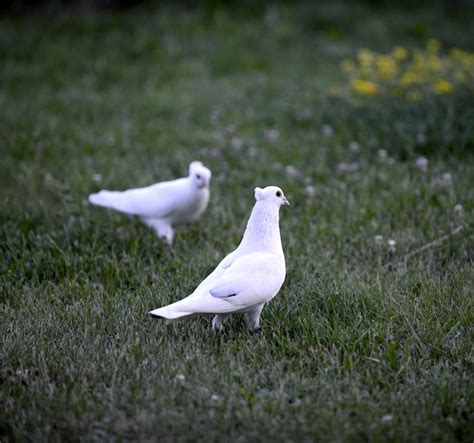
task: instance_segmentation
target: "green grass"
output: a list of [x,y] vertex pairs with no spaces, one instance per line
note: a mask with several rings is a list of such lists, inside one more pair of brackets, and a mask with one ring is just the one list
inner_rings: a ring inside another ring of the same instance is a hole
[[[473,326],[474,92],[470,86],[448,97],[413,103],[380,98],[369,101],[329,95],[329,88],[347,83],[337,64],[361,47],[386,52],[396,45],[423,47],[427,38],[436,37],[446,46],[474,50],[472,10],[444,11],[443,4],[407,9],[338,2],[325,5],[223,6],[182,8],[147,5],[124,13],[35,14],[0,17],[0,123],[2,158],[0,165],[0,276],[1,304],[0,441],[226,440],[285,441],[472,441],[474,437]],[[253,203],[254,186],[281,185],[293,205],[281,211],[281,228],[288,272],[282,291],[263,311],[263,332],[251,334],[240,316],[230,319],[222,336],[212,333],[209,315],[169,325],[147,316],[147,311],[188,295],[226,253],[238,244]],[[120,189],[184,175],[189,162],[198,158],[213,170],[211,205],[199,223],[179,229],[171,250],[138,221],[87,204],[87,194],[102,188]],[[461,226],[462,232],[404,262],[403,256]],[[427,173],[414,166],[421,153],[430,160]],[[357,163],[358,171],[338,174],[342,163]],[[449,171],[453,182],[438,187],[439,177]],[[393,162],[381,163],[378,151],[384,148]],[[278,129],[278,140],[270,141],[266,130]],[[396,252],[389,252],[386,239],[396,239]],[[353,153],[348,146],[356,139],[361,151]],[[285,172],[288,164],[298,169],[294,177]],[[313,198],[305,192],[310,183],[315,188]],[[376,234],[385,237],[381,246],[374,241]],[[323,131],[323,125],[332,125],[333,135]],[[452,210],[458,203],[465,209],[462,214]]]

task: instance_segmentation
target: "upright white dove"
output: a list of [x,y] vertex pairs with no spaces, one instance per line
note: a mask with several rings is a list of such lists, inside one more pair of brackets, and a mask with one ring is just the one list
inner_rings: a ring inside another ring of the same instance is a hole
[[194,222],[204,212],[209,202],[211,171],[199,161],[195,161],[189,164],[189,176],[170,181],[161,182],[147,187],[131,189],[124,191],[114,191],[102,190],[89,196],[89,200],[92,204],[114,209],[121,212],[137,216],[146,224],[155,230],[158,236],[165,239],[170,246],[174,236],[173,225]]
[[260,315],[265,303],[271,300],[279,291],[284,281],[286,273],[285,260],[279,231],[279,206],[290,205],[282,190],[275,186],[269,186],[263,189],[256,187],[255,192],[256,203],[249,218],[241,243],[238,248],[225,257],[216,268],[195,290],[191,295],[175,303],[153,310],[150,314],[172,320],[183,318],[202,313],[215,313],[212,323],[213,330],[221,330],[225,322],[232,313],[245,313],[252,329],[260,329]]

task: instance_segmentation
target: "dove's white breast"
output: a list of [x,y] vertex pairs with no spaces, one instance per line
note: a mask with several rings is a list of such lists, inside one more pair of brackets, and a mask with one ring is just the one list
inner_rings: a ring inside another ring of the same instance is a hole
[[210,193],[208,188],[202,188],[198,189],[189,187],[187,189],[183,190],[180,196],[176,199],[173,212],[167,218],[171,224],[179,224],[191,222],[197,220],[207,207]]

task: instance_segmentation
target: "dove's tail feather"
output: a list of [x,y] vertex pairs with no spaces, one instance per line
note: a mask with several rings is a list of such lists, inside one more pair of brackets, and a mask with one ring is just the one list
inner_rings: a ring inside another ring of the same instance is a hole
[[89,196],[89,202],[96,205],[108,207],[113,207],[117,200],[116,195],[118,193],[112,192],[114,191],[101,190],[100,192],[91,194]]
[[131,213],[135,213],[134,208],[132,208],[132,202],[124,192],[116,191],[101,190],[100,192],[89,195],[89,202],[95,205],[114,209],[122,212]]
[[195,313],[191,312],[186,312],[178,311],[169,307],[170,306],[167,306],[153,310],[149,312],[150,315],[162,317],[167,319],[168,320],[176,320],[186,318],[195,315]]

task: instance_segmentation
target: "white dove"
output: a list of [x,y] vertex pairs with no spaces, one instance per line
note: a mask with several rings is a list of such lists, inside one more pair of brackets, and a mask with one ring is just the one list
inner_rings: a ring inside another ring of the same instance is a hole
[[272,299],[279,291],[284,281],[286,273],[285,260],[280,236],[279,223],[279,209],[281,205],[290,205],[282,190],[275,186],[269,186],[263,189],[256,187],[255,192],[256,203],[249,218],[241,243],[238,248],[225,257],[216,268],[195,290],[191,295],[175,303],[150,311],[150,314],[172,320],[183,318],[202,313],[211,313],[216,314],[212,322],[213,330],[221,330],[225,322],[232,313],[246,313],[251,329],[260,329],[260,315],[264,304]]
[[195,161],[189,164],[189,177],[158,183],[147,187],[131,189],[124,191],[114,191],[102,190],[89,196],[89,200],[92,204],[114,209],[121,212],[137,216],[146,224],[154,229],[158,236],[165,239],[170,246],[172,243],[174,235],[173,225],[181,224],[196,221],[205,210],[208,204],[210,195],[209,189],[211,176],[211,171],[199,161]]

